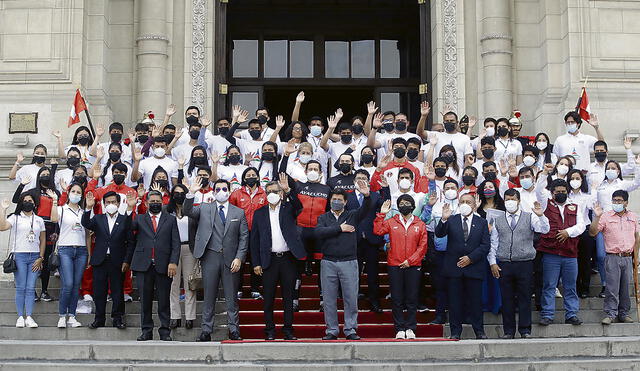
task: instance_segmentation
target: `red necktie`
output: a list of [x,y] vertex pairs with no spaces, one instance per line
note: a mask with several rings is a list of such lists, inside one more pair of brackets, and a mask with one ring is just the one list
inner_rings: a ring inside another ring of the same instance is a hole
[[[157,216],[156,215],[152,215],[152,226],[155,234],[156,231],[157,233],[157,224],[156,220]],[[152,260],[156,259],[155,258],[155,247],[156,246],[152,247]]]

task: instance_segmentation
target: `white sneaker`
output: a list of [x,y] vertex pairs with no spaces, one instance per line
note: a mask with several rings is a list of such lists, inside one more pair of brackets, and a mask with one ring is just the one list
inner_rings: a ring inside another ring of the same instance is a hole
[[31,316],[27,316],[25,322],[26,327],[33,328],[37,328],[38,326],[38,325],[35,321]]
[[132,299],[131,295],[128,294],[124,294],[124,301],[127,302],[131,302],[133,301],[133,297]]
[[19,316],[16,323],[16,328],[24,328],[25,326],[25,320],[23,316]]
[[556,287],[555,293],[555,297],[557,298],[561,298],[563,297],[559,289],[557,288]]
[[410,329],[409,329],[405,331],[406,339],[415,339],[416,337],[415,333]]
[[70,327],[75,328],[80,327],[82,326],[80,322],[78,321],[77,320],[75,316],[70,316],[67,322],[67,326]]
[[91,306],[90,302],[84,301],[79,301],[77,306],[76,313],[81,314],[91,314],[92,310],[92,304]]
[[404,331],[398,331],[395,337],[395,339],[406,339],[406,332]]
[[93,300],[92,296],[88,294],[86,294],[83,296],[83,300],[88,302],[92,302]]
[[60,274],[58,270],[56,270],[54,274],[54,276],[59,278],[60,276]]
[[57,326],[59,328],[66,328],[66,317],[64,316],[60,316],[59,319]]

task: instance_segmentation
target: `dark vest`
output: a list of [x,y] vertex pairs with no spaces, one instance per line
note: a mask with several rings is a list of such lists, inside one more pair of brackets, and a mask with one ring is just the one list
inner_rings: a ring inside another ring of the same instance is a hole
[[567,202],[564,208],[564,221],[561,215],[558,207],[554,202],[550,200],[545,211],[545,216],[549,219],[550,227],[549,233],[541,234],[537,249],[542,252],[567,257],[576,258],[578,254],[578,249],[579,237],[567,239],[565,242],[561,243],[556,240],[556,236],[559,231],[575,225],[577,218],[577,205],[569,202]]

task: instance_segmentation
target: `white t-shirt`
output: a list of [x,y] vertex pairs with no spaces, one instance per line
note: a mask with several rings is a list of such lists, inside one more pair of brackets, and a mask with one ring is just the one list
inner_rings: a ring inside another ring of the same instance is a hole
[[218,173],[218,178],[225,179],[231,183],[231,191],[240,188],[241,185],[242,175],[244,171],[248,166],[240,164],[236,165],[231,165],[226,166],[222,165],[217,167]]
[[[240,149],[242,157],[249,153],[253,154],[252,159],[250,162],[249,166],[258,167],[260,162],[261,156],[262,146],[267,141],[256,141],[252,140],[236,139],[236,144]],[[280,143],[276,142],[278,149],[277,153],[282,154],[284,146]]]
[[189,217],[183,215],[180,219],[176,216],[179,233],[180,238],[181,242],[190,240],[189,239],[188,228],[189,221]]
[[89,150],[90,147],[84,147],[77,145],[69,145],[71,146],[67,146],[64,150],[66,156],[68,153],[70,148],[74,147],[78,149],[79,150],[81,155],[80,160],[80,164],[85,166],[89,169],[92,166],[96,159],[95,157],[90,155]]
[[[262,131],[262,135],[259,139],[263,141],[268,141],[275,130],[265,125],[265,127]],[[248,141],[252,141],[253,139],[250,134],[248,129],[240,132],[240,139],[246,140]]]
[[444,132],[439,132],[429,131],[429,136],[434,132],[438,139],[436,145],[434,149],[434,158],[437,157],[441,149],[446,145],[451,145],[455,148],[458,165],[460,168],[464,168],[464,155],[473,153],[470,138],[466,135],[458,132],[458,133],[451,134]]
[[[113,182],[113,178],[112,171],[110,168],[110,163],[109,163],[107,171],[104,177],[104,183],[99,177],[99,186],[102,187],[109,184]],[[132,187],[136,185],[138,183],[131,181],[132,167],[128,164],[124,163],[124,164],[127,168],[127,173],[125,177],[125,185]]]
[[[150,157],[142,160],[139,165],[139,172],[143,178],[143,182],[145,189],[148,189],[151,184],[152,177],[154,172],[158,166],[162,167],[167,173],[170,178],[177,178],[177,162],[166,156],[160,159],[155,157]],[[171,179],[169,179],[169,187],[171,187]]]
[[274,167],[272,163],[263,162],[261,167],[259,168],[259,172],[260,186],[265,187],[267,183],[273,180],[273,177]]
[[65,182],[68,186],[70,184],[73,179],[73,170],[68,168],[64,168],[66,169],[58,170],[56,171],[54,181],[55,186],[58,191],[61,192],[65,191],[61,186],[61,180]]
[[590,153],[593,152],[593,147],[598,138],[580,133],[574,135],[567,133],[557,138],[553,147],[553,153],[560,157],[568,155],[572,155],[576,161],[574,168],[582,170],[588,170],[590,166]]
[[191,157],[192,149],[199,145],[197,144],[192,146],[188,142],[184,144],[176,147],[172,149],[171,154],[171,158],[175,161],[177,162],[180,158],[184,158],[185,164],[188,164]]
[[518,156],[522,155],[522,146],[519,140],[513,139],[504,140],[500,138],[496,138],[495,144],[496,150],[495,149],[494,159],[498,161],[503,158],[510,156]]
[[[177,140],[174,148],[188,143],[190,139],[191,139],[188,131],[190,130],[186,126],[182,128],[182,135]],[[214,136],[210,130],[206,130],[205,133],[205,141]],[[169,144],[168,142],[167,145]]]
[[[44,220],[33,212],[31,216],[25,216],[23,212],[19,215],[13,214],[7,218],[7,222],[11,225],[9,247],[9,251],[17,253],[40,253],[40,233],[46,230],[45,229]],[[32,241],[29,241],[29,236],[33,236]]]
[[[331,170],[331,174],[337,174],[338,171],[333,168],[334,163],[338,160],[341,155],[350,148],[352,144],[356,144],[353,141],[349,144],[345,144],[340,141],[339,142],[329,143],[328,146],[329,147],[327,152],[330,158],[330,162],[329,166]],[[355,149],[351,153],[354,159],[354,165],[360,162],[360,154],[364,146],[366,146],[366,140],[360,142],[360,144],[355,146]]]
[[16,173],[16,177],[14,181],[15,183],[20,184],[25,178],[30,177],[31,181],[23,187],[23,192],[27,191],[34,188],[37,184],[37,177],[38,173],[41,168],[35,164],[29,164],[20,168]]
[[59,219],[58,223],[60,227],[60,231],[58,239],[58,246],[86,246],[86,232],[81,223],[81,218],[84,210],[80,208],[76,211],[68,205],[58,206],[57,209]]
[[[125,145],[124,142],[120,142],[122,149],[121,161],[124,163],[132,164],[132,155],[130,146]],[[109,147],[112,142],[99,143],[98,147],[102,148],[104,155],[101,160],[101,166],[104,167],[109,160]]]
[[223,137],[219,135],[213,135],[206,140],[208,147],[209,154],[217,153],[221,157],[220,164],[224,161],[221,156],[226,153],[227,149],[231,144]]

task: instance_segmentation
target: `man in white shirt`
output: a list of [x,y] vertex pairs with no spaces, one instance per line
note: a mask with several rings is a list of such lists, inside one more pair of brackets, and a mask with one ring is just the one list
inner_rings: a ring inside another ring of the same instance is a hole
[[145,189],[149,189],[154,171],[159,167],[163,168],[172,179],[172,180],[177,181],[177,162],[166,156],[167,143],[165,138],[161,137],[158,137],[154,139],[154,143],[151,150],[153,153],[153,157],[149,157],[143,160],[140,152],[136,151],[134,158],[134,166],[132,172],[132,179],[137,182],[142,176]]
[[359,163],[360,159],[360,153],[362,149],[366,144],[366,141],[361,141],[359,145],[354,142],[352,128],[350,124],[346,122],[340,123],[338,130],[340,137],[340,141],[332,143],[329,142],[330,137],[337,125],[337,119],[336,119],[329,122],[329,128],[325,133],[319,146],[328,153],[330,160],[329,169],[333,170],[333,164],[338,160],[340,156],[346,152],[351,154],[354,158],[354,163]]
[[[224,117],[219,119],[216,124],[217,130],[217,134],[209,137],[205,139],[205,143],[209,154],[215,153],[220,154],[226,153],[227,149],[231,144],[226,138],[231,126],[229,119]],[[220,164],[224,163],[224,159],[220,156],[221,160]]]
[[189,122],[188,135],[189,141],[173,148],[169,151],[173,160],[178,161],[179,159],[183,159],[185,163],[189,163],[192,151],[195,147],[199,145],[199,138],[203,135],[202,130],[202,124],[198,120],[194,118],[190,118]]
[[[114,122],[109,127],[110,141],[101,143],[98,146],[98,139],[101,138],[104,133],[104,127],[100,124],[96,130],[96,135],[97,137],[90,148],[90,156],[97,156],[97,146],[101,147],[104,153],[108,153],[110,144],[114,142],[122,144],[122,152],[121,161],[130,164],[132,163],[132,156],[131,149],[122,142],[124,129],[122,124],[118,122]],[[108,157],[103,157],[101,163],[103,167],[107,164]]]
[[553,146],[553,153],[560,157],[571,155],[575,158],[576,162],[574,168],[582,170],[588,170],[590,166],[590,154],[596,141],[600,140],[604,141],[604,138],[599,128],[599,123],[596,115],[591,115],[591,120],[587,122],[595,129],[597,135],[597,139],[590,135],[582,134],[580,131],[582,119],[576,111],[571,111],[566,114],[564,118],[567,134],[562,135],[557,138]]
[[416,130],[417,133],[422,136],[423,139],[427,139],[431,136],[437,136],[437,143],[434,149],[434,154],[438,154],[443,146],[448,145],[452,145],[456,150],[458,166],[463,169],[464,163],[465,155],[473,153],[470,138],[466,135],[460,132],[459,133],[458,116],[453,112],[446,112],[443,117],[443,121],[445,132],[425,131],[424,128],[424,119],[420,121]]
[[[605,167],[608,159],[608,146],[606,142],[598,140],[594,145],[594,151],[595,161],[591,163],[588,173],[589,181],[590,184],[595,184],[599,185],[606,179],[606,171]],[[627,156],[627,163],[623,164],[620,164],[623,176],[633,175],[635,170],[635,156],[631,148],[632,142],[630,138],[625,138],[624,145]]]

